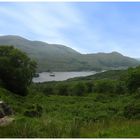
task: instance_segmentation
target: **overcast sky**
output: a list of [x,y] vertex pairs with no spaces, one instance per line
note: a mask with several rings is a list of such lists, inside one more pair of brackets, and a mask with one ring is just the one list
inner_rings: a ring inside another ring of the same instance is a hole
[[31,3],[27,2],[21,3],[11,2],[13,3],[4,3],[0,2],[0,35],[19,35],[31,40],[37,40],[44,41],[48,43],[54,43],[66,45],[82,53],[87,53],[108,52],[117,51],[127,56],[136,57],[140,58],[140,3],[122,3],[124,2],[118,3],[113,2],[105,3],[94,3],[96,2],[88,3],[83,2],[79,3],[61,3],[49,2],[39,3],[41,2]]

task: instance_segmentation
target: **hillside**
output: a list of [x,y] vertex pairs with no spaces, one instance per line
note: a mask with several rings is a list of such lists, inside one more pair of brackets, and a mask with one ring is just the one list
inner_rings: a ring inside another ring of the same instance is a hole
[[128,70],[107,70],[109,71],[105,71],[100,73],[100,72],[93,75],[88,76],[84,77],[80,77],[72,78],[66,81],[78,81],[76,80],[80,81],[84,81],[82,80],[89,81],[94,80],[92,81],[97,80],[104,79],[115,80],[119,80],[121,76],[122,79],[122,77],[126,77],[127,71]]
[[[12,121],[8,122],[4,125],[0,122],[0,137],[3,138],[140,138],[140,113],[139,92],[130,93],[124,90],[126,85],[120,85],[121,80],[116,79],[111,80],[111,75],[115,75],[120,77],[121,71],[109,71],[102,74],[100,73],[96,75],[97,81],[92,80],[87,82],[86,80],[78,81],[80,80],[74,81],[52,82],[47,83],[33,84],[29,87],[29,92],[27,96],[23,96],[17,95],[1,87],[0,88],[0,101],[4,101],[13,111],[13,115],[9,115],[5,117],[0,119],[13,119]],[[107,76],[108,80],[106,81],[101,81]],[[99,84],[103,82],[107,82],[105,84]],[[0,110],[0,113],[3,113],[3,110]],[[103,89],[102,92],[98,89]],[[114,90],[112,90],[112,86]]]
[[49,70],[58,71],[71,71],[92,70],[111,69],[126,68],[132,66],[136,66],[140,64],[140,62],[135,59],[127,57],[124,56],[117,52],[107,53],[87,54],[81,54],[78,52],[70,48],[63,45],[53,44],[49,44],[44,42],[38,41],[31,41],[19,36],[9,35],[7,36],[0,36],[0,45],[12,45],[20,49],[28,54],[31,58],[35,59],[38,63],[38,71],[45,71]]

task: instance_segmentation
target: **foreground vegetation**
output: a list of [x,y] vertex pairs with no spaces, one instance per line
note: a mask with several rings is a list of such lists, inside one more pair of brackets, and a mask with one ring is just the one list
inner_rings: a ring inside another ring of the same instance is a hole
[[[34,64],[31,72],[29,67],[32,61],[24,54],[25,57],[30,61],[25,61],[26,59],[21,59],[23,61],[15,61],[15,63],[9,63],[9,58],[13,60],[21,60],[15,58],[13,54],[9,53],[11,54],[7,56],[4,55],[0,57],[0,62],[8,64],[7,69],[3,70],[1,63],[1,72],[8,72],[4,75],[0,75],[0,101],[3,101],[7,103],[13,111],[13,115],[8,117],[14,118],[14,121],[10,123],[3,126],[0,125],[0,137],[3,138],[27,138],[31,137],[52,138],[91,138],[96,137],[103,138],[107,137],[118,138],[116,137],[124,138],[128,137],[135,138],[139,138],[140,136],[140,67],[130,68],[127,70],[107,71],[103,73],[92,76],[81,78],[72,79],[67,81],[59,82],[50,82],[34,84],[33,83],[30,85],[31,78],[34,73]],[[26,84],[22,84],[16,80],[15,76],[20,79],[25,73],[25,81]],[[3,77],[7,75],[8,77],[8,74],[15,79],[13,82],[6,80]],[[9,68],[15,70],[19,71],[18,75],[9,72]],[[26,97],[24,92],[20,92],[22,85],[25,92],[26,90]],[[17,88],[18,92],[14,92],[15,88],[15,85],[21,86]],[[23,70],[23,62],[27,62],[25,66]],[[13,66],[15,64],[19,65],[14,69]],[[7,87],[8,84],[10,84],[10,88]],[[2,111],[0,107],[0,114]],[[8,48],[12,49],[13,52],[13,48]]]
[[[111,94],[106,95],[97,93],[91,93],[90,95],[81,97],[82,96],[64,96],[56,95],[46,96],[41,93],[36,93],[32,90],[28,96],[22,98],[17,95],[12,94],[5,90],[1,89],[0,92],[1,98],[7,102],[15,111],[15,116],[14,114],[15,121],[8,125],[0,127],[0,137],[140,137],[139,131],[140,129],[139,110],[138,112],[139,106],[139,100],[137,94],[133,95],[122,95],[114,96]],[[43,109],[41,116],[31,116],[24,113],[28,111],[35,110],[33,106],[41,106]],[[128,111],[133,108],[132,112]]]

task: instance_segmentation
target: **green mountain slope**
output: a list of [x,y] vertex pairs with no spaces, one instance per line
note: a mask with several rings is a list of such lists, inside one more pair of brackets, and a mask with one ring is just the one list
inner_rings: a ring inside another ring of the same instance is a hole
[[21,37],[19,36],[10,35],[6,36],[0,36],[0,45],[13,45],[18,48],[27,53],[27,54],[38,62],[38,71],[45,71],[49,70],[58,71],[70,71],[89,70],[96,70],[105,69],[126,68],[132,66],[136,66],[140,64],[140,62],[135,59],[127,57],[124,56],[116,52],[108,53],[87,54],[81,54],[78,52],[70,48],[63,45],[53,44],[49,44],[44,42],[38,41],[31,41]]

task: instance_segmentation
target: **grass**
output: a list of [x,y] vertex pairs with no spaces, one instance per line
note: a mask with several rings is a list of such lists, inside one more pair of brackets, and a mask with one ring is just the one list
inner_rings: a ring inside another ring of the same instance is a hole
[[87,124],[82,128],[81,133],[81,137],[88,138],[86,137],[91,138],[95,137],[98,138],[139,138],[140,136],[139,132],[140,128],[140,120],[128,120],[118,119],[120,120],[115,120],[103,121],[93,124],[91,123]]
[[36,138],[34,137],[43,138],[139,138],[140,136],[139,129],[140,131],[140,120],[110,120],[95,122],[82,122],[73,118],[72,122],[71,122],[63,124],[61,121],[57,121],[52,119],[46,120],[38,120],[34,119],[24,118],[25,119],[18,120],[7,126],[1,127],[0,128],[0,137],[3,138]]
[[[121,138],[132,137],[130,138],[140,137],[140,120],[133,119],[129,119],[125,118],[124,113],[124,108],[129,104],[135,102],[139,102],[139,98],[133,95],[117,95],[96,93],[92,93],[88,95],[84,96],[66,96],[54,95],[46,96],[42,93],[36,92],[33,90],[30,91],[30,94],[25,97],[20,98],[20,96],[15,95],[3,89],[0,89],[0,93],[1,99],[6,101],[15,111],[15,121],[8,125],[0,128],[0,137],[3,138],[53,138],[103,138],[108,137],[117,138]],[[43,107],[43,112],[41,117],[30,117],[24,116],[24,112],[32,106],[37,104]]]

